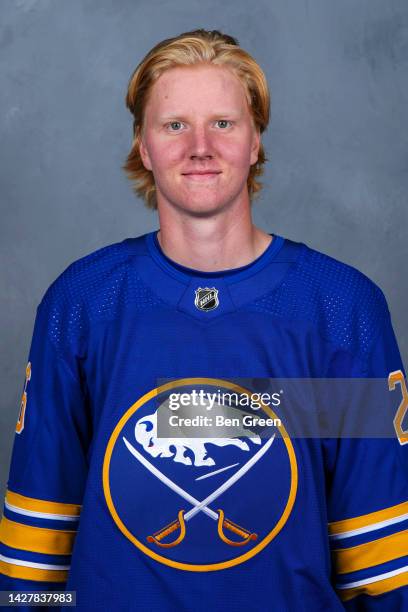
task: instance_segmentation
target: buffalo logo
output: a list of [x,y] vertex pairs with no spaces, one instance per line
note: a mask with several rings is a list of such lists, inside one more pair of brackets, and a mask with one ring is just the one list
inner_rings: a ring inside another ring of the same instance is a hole
[[199,310],[206,311],[210,311],[218,307],[219,303],[218,296],[218,290],[214,287],[211,288],[207,287],[203,288],[199,287],[199,288],[195,290],[195,305]]
[[[244,451],[248,451],[250,447],[248,443],[239,437],[233,438],[221,438],[216,437],[210,438],[162,438],[158,437],[157,426],[157,412],[154,413],[138,420],[135,426],[135,440],[142,446],[145,451],[153,457],[171,458],[174,462],[197,466],[213,466],[217,464],[214,459],[210,454],[211,450],[206,445],[225,446],[234,446]],[[260,445],[262,440],[259,436],[255,436],[248,430],[243,429],[240,433],[241,436],[246,438],[255,444]]]
[[[174,568],[191,571],[221,570],[242,563],[260,552],[277,536],[290,516],[296,495],[297,483],[297,461],[292,443],[283,425],[273,427],[268,436],[240,421],[236,430],[222,429],[215,437],[211,428],[198,431],[201,437],[190,437],[180,428],[165,434],[161,428],[163,415],[172,414],[168,396],[176,392],[192,398],[197,385],[210,393],[219,388],[249,394],[248,390],[229,381],[207,378],[174,380],[153,389],[138,399],[120,418],[109,439],[103,462],[103,489],[109,512],[122,534],[142,552],[155,560]],[[209,411],[205,405],[201,407],[208,417],[236,418],[240,410],[234,403],[213,403]],[[182,413],[193,419],[201,418],[200,409],[193,401]],[[269,418],[276,416],[269,406],[264,406],[263,411]]]

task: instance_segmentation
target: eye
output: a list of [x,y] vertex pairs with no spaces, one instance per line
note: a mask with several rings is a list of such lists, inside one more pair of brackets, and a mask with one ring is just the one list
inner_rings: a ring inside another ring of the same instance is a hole
[[168,123],[166,127],[172,131],[180,131],[180,129],[182,125],[182,123],[178,121],[173,121],[169,123]]
[[232,125],[232,122],[228,120],[217,120],[217,125],[218,123],[220,128],[224,129],[229,126],[226,124]]

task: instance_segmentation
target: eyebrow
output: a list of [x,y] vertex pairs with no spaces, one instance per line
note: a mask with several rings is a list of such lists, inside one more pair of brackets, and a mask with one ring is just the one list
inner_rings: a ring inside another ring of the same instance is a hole
[[[233,118],[239,118],[241,115],[241,113],[234,111],[227,111],[223,112],[212,112],[210,118],[215,118],[219,117],[226,118],[230,117]],[[165,115],[157,117],[158,121],[162,122],[166,122],[174,120],[186,120],[188,117],[181,114],[176,114]]]

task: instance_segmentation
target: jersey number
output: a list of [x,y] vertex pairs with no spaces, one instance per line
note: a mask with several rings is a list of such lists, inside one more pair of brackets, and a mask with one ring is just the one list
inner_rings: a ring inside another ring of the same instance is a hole
[[408,443],[408,430],[403,430],[402,425],[405,416],[408,410],[408,392],[404,376],[401,370],[389,373],[388,384],[390,391],[395,389],[397,383],[399,383],[401,388],[402,399],[393,422],[399,442],[402,445]]
[[22,395],[20,409],[17,422],[16,428],[15,430],[17,434],[21,433],[24,427],[24,421],[27,402],[27,385],[31,378],[31,362],[28,362],[26,367],[25,378],[24,390]]

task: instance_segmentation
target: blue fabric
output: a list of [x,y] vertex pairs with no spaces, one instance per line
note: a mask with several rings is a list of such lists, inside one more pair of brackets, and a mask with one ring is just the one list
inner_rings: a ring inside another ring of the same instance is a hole
[[[379,609],[396,610],[408,609],[406,586],[377,597],[363,595],[343,604],[338,597],[328,535],[328,523],[378,511],[407,501],[407,448],[394,439],[374,440],[294,439],[287,443],[279,433],[270,448],[243,477],[209,505],[213,512],[225,511],[225,517],[256,538],[238,546],[226,543],[219,535],[216,521],[203,511],[188,519],[184,539],[175,546],[163,547],[147,539],[177,519],[180,510],[190,511],[192,504],[162,482],[129,451],[125,439],[154,467],[199,501],[214,491],[268,442],[247,437],[224,445],[177,440],[167,446],[156,434],[156,413],[163,391],[153,392],[168,379],[177,379],[176,391],[188,388],[185,379],[247,379],[254,389],[268,388],[267,378],[373,377],[386,379],[391,371],[404,370],[382,290],[360,272],[304,245],[276,236],[258,260],[241,268],[214,273],[197,272],[171,261],[160,249],[155,232],[102,248],[71,264],[49,287],[38,308],[29,358],[33,372],[28,385],[24,430],[15,437],[8,490],[36,499],[83,505],[66,589],[77,591],[77,609],[140,610],[187,612],[273,610],[293,612]],[[201,310],[196,306],[199,289],[217,292],[210,310]],[[224,531],[234,542],[242,542],[242,535],[225,527]],[[0,575],[0,589],[20,582]],[[375,568],[366,568],[364,576],[375,576]],[[174,540],[177,532],[171,532],[162,542]],[[284,411],[274,410],[284,423]],[[225,469],[204,479],[199,477]],[[33,581],[32,588],[45,586]],[[206,383],[214,391],[216,383]]]

